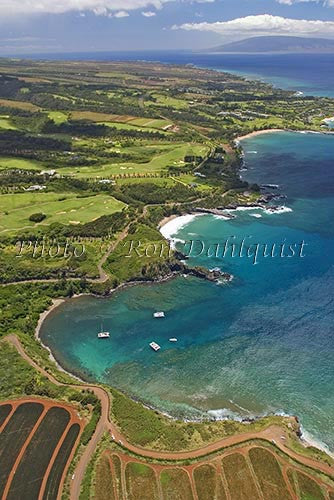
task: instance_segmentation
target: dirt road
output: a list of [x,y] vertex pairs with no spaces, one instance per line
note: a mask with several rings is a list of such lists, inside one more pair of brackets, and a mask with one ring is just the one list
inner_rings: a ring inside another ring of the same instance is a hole
[[[290,449],[285,445],[286,437],[283,430],[278,426],[271,426],[261,431],[257,432],[244,433],[228,437],[195,450],[176,452],[165,452],[146,449],[129,443],[119,430],[116,425],[110,418],[110,397],[107,391],[100,386],[84,384],[68,384],[66,385],[74,388],[87,389],[92,390],[101,402],[101,417],[94,433],[78,462],[71,485],[71,499],[79,499],[81,483],[87,466],[101,437],[105,431],[109,431],[110,435],[126,450],[131,451],[143,457],[169,460],[182,460],[199,458],[232,445],[239,444],[252,439],[263,439],[273,444],[293,459],[304,465],[323,472],[328,475],[334,477],[334,467],[305,456],[299,454]],[[9,335],[4,339],[13,345],[24,359],[39,372],[41,373],[56,385],[63,386],[67,384],[60,383],[57,379],[42,368],[38,366],[36,362],[31,359],[25,351],[19,339],[14,335]]]

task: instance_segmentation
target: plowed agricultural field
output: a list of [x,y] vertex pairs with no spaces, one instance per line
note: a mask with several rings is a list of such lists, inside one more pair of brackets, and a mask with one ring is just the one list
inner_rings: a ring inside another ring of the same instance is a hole
[[267,443],[259,444],[245,443],[209,458],[185,465],[159,464],[134,458],[123,452],[110,449],[105,451],[95,464],[95,475],[90,494],[94,500],[120,500],[124,498],[131,500],[269,500],[334,500],[334,483],[331,478],[316,474],[312,469],[301,469],[299,464],[279,453]]
[[78,417],[73,407],[50,401],[36,399],[26,400],[21,399],[0,404],[0,498],[11,500],[36,499],[41,498],[49,500],[56,499],[71,457],[72,457],[82,429],[83,423]]

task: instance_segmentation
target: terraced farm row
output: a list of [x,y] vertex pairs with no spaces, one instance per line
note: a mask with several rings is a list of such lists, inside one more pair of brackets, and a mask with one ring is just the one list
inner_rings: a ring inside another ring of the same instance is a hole
[[11,500],[36,499],[51,500],[56,499],[68,465],[72,457],[82,430],[83,423],[78,417],[74,408],[51,401],[34,399],[10,401],[0,405],[0,498]]
[[157,500],[298,500],[334,500],[334,485],[322,478],[316,479],[312,478],[296,464],[286,460],[270,449],[262,446],[248,444],[226,452],[208,461],[187,465],[164,465],[142,462],[121,452],[105,451],[97,463],[94,486],[94,500],[101,500]]

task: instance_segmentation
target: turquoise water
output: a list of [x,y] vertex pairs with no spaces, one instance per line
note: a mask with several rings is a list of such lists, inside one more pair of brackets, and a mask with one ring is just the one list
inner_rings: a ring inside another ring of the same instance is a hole
[[[293,211],[277,214],[267,214],[260,210],[238,212],[234,220],[224,220],[210,216],[197,217],[175,234],[178,239],[203,240],[208,243],[240,242],[244,237],[248,243],[266,245],[295,245],[296,250],[304,242],[303,257],[283,251],[284,257],[264,258],[259,252],[257,265],[252,257],[232,257],[229,251],[224,257],[192,256],[190,262],[229,271],[236,277],[230,284],[215,284],[192,278],[181,277],[169,282],[153,285],[141,285],[121,290],[108,299],[82,297],[68,301],[52,313],[43,324],[41,336],[63,366],[85,378],[109,383],[146,402],[173,415],[191,417],[207,415],[238,417],[271,412],[282,412],[299,415],[304,429],[334,450],[334,341],[333,336],[334,314],[334,228],[333,224],[334,192],[334,137],[324,135],[288,133],[283,132],[259,136],[243,141],[247,170],[241,173],[250,182],[278,184],[287,197],[284,203]],[[102,324],[111,332],[111,338],[103,342],[95,337]],[[160,320],[152,319],[152,312],[164,309],[167,318]],[[161,351],[155,354],[148,346],[153,339],[161,345]],[[169,337],[178,337],[177,344],[168,343]]]

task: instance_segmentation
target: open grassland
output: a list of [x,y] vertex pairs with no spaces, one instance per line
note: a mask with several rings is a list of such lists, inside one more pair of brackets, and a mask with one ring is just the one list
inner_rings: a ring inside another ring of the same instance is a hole
[[[16,232],[18,230],[24,228],[35,228],[40,225],[47,226],[55,222],[63,224],[77,224],[91,221],[103,215],[110,214],[120,211],[125,207],[125,204],[108,195],[100,194],[95,196],[81,197],[73,193],[23,193],[3,195],[0,198],[0,233]],[[47,216],[41,223],[30,222],[29,217],[38,212],[43,213]]]
[[0,434],[0,495],[12,500],[20,498],[36,498],[40,495],[52,500],[57,498],[58,491],[63,475],[78,439],[81,428],[81,424],[72,407],[65,407],[60,404],[47,401],[31,399],[26,401],[18,400],[3,403],[6,408],[10,405],[11,410],[2,426]]

